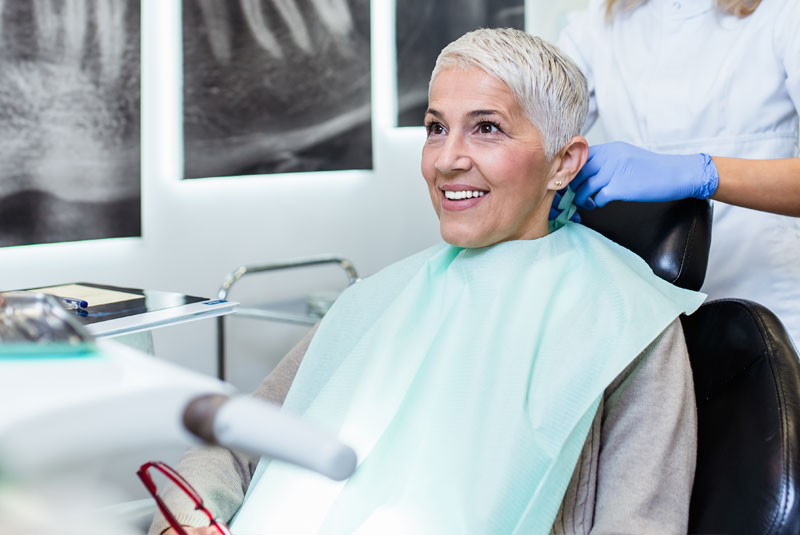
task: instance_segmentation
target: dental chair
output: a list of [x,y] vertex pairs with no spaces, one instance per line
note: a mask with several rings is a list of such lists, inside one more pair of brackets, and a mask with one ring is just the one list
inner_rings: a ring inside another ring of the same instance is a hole
[[[800,356],[778,318],[763,306],[742,299],[725,299],[705,303],[691,316],[681,317],[693,372],[698,411],[698,453],[696,474],[690,507],[689,534],[787,535],[800,533]],[[681,287],[698,290],[704,279],[710,242],[711,205],[706,201],[688,199],[669,203],[612,203],[596,210],[579,212],[583,223],[641,255],[659,276]]]
[[769,310],[753,302],[732,299],[714,301],[704,305],[694,314],[682,320],[692,363],[698,409],[698,460],[690,513],[690,533],[714,533],[779,535],[800,533],[800,476],[798,464],[800,457],[800,366],[797,352],[781,323]]

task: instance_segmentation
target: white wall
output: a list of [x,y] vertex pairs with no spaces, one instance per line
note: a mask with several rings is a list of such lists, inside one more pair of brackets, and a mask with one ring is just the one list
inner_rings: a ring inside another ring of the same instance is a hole
[[[241,264],[257,263],[328,252],[340,254],[352,260],[362,274],[369,274],[438,240],[438,226],[418,167],[424,134],[423,128],[392,129],[394,113],[393,0],[372,1],[372,45],[374,170],[293,174],[194,180],[181,180],[180,0],[142,0],[142,213],[143,237],[17,247],[0,248],[0,286],[9,289],[81,281],[176,291],[203,296],[215,296],[224,275]],[[303,333],[303,328],[261,321],[238,319],[229,321],[230,380],[242,390],[250,390]],[[215,321],[205,320],[154,331],[156,355],[213,375],[216,355]],[[338,286],[344,279],[336,267],[279,276],[258,276],[235,287],[230,298],[243,301],[296,296],[323,286]],[[527,25],[551,40],[564,20],[548,0],[528,1]],[[559,7],[572,8],[586,0],[573,0]]]
[[588,4],[588,0],[526,0],[525,23],[527,31],[551,42],[556,43],[560,31],[566,24],[570,12],[583,8]]

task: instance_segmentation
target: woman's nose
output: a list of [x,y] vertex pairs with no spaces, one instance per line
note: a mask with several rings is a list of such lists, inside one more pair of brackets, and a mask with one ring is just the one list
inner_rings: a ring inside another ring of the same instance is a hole
[[468,146],[464,139],[461,135],[450,133],[447,137],[439,152],[435,161],[435,168],[441,173],[449,173],[468,170],[472,164],[472,160],[469,153]]

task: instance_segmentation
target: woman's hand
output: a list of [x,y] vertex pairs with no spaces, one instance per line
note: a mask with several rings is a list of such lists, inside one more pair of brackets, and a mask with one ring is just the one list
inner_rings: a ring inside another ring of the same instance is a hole
[[582,208],[589,209],[617,200],[649,202],[672,201],[691,197],[705,199],[714,194],[719,181],[719,175],[715,164],[711,157],[705,154],[671,155],[654,153],[623,142],[614,142],[590,147],[588,161],[569,186],[576,192],[575,203]]

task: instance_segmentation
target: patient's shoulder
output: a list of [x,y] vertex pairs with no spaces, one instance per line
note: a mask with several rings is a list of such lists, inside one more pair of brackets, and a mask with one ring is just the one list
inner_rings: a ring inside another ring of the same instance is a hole
[[680,319],[676,318],[662,331],[660,335],[625,368],[607,388],[604,397],[608,398],[618,394],[621,387],[633,390],[626,395],[636,397],[643,394],[642,389],[651,389],[654,382],[663,385],[659,389],[679,386],[683,384],[687,376],[691,378],[691,370],[683,331]]

